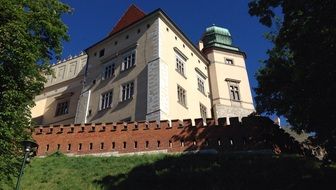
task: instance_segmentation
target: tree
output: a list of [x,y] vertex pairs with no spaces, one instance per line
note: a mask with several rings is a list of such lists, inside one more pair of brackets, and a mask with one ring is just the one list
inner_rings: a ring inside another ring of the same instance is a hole
[[[335,62],[336,58],[336,0],[253,0],[249,2],[249,11],[250,15],[259,17],[261,23],[268,27],[272,28],[272,32],[268,35],[275,46],[267,52],[269,58],[263,62],[263,67],[260,68],[256,75],[257,80],[259,84],[255,90],[256,96],[257,111],[285,116],[296,131],[315,132],[317,140],[329,150],[329,155],[335,154],[336,128],[334,122],[336,119],[336,66]],[[282,14],[275,15],[281,9]],[[277,23],[279,27],[273,30]],[[279,22],[279,17],[283,17]]]
[[52,73],[48,62],[55,56],[60,55],[62,48],[62,40],[68,40],[67,32],[67,28],[61,20],[61,14],[70,12],[70,7],[56,0],[10,0],[0,0],[0,169],[0,181],[18,174],[19,164],[22,160],[21,146],[19,142],[26,139],[30,136],[29,130],[32,125],[30,109],[34,106],[34,97],[41,92],[46,81],[45,75]]

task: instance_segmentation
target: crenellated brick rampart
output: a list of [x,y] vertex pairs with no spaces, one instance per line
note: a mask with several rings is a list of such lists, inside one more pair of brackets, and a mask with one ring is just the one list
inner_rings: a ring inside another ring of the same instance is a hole
[[125,122],[105,123],[75,124],[68,125],[40,126],[35,127],[33,133],[33,137],[39,145],[37,156],[44,156],[57,151],[70,155],[115,155],[131,153],[156,152],[165,152],[172,153],[176,152],[212,150],[218,152],[237,150],[264,149],[271,149],[274,144],[280,144],[288,148],[288,141],[294,141],[288,137],[285,144],[281,144],[279,139],[274,135],[275,131],[279,131],[279,126],[275,125],[270,119],[263,117],[247,117],[239,121],[238,118],[221,118],[216,121],[212,119],[202,120],[204,119],[195,119],[193,126],[190,118],[182,121],[178,120],[167,120],[158,122],[154,121]]

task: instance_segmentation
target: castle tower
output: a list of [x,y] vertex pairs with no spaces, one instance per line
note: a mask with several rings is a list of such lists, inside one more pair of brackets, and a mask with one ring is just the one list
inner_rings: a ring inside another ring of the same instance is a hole
[[216,26],[212,26],[207,28],[200,42],[199,47],[202,52],[206,55],[210,62],[209,69],[208,68],[212,100],[212,110],[215,118],[224,117],[243,117],[248,115],[254,111],[254,107],[245,62],[246,54],[238,49],[239,48],[232,45],[232,38],[229,30]]

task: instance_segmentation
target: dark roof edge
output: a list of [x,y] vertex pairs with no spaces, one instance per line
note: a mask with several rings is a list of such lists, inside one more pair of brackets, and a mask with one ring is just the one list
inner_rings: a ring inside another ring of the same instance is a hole
[[[205,47],[207,48],[203,48],[202,51],[204,53],[207,51],[212,49],[217,50],[226,51],[226,52],[238,54],[243,55],[244,59],[247,59],[246,53],[242,51],[238,50],[234,50],[225,48],[215,47]],[[232,47],[234,47],[233,45]]]

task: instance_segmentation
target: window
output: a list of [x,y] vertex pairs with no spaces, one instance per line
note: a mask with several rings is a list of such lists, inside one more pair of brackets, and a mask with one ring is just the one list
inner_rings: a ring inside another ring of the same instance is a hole
[[200,104],[200,111],[201,117],[204,119],[202,120],[206,120],[207,116],[207,108],[202,104]]
[[185,64],[183,60],[177,56],[176,57],[176,71],[180,73],[181,75],[185,76]]
[[228,82],[228,86],[229,90],[230,99],[234,101],[240,101],[239,85],[240,81],[240,80],[233,79],[227,78],[224,80]]
[[184,140],[180,140],[180,146],[183,147],[184,147]]
[[121,71],[127,70],[128,69],[135,65],[135,57],[136,59],[135,55],[136,57],[135,51],[132,51],[132,52],[125,56],[122,63]]
[[186,92],[181,86],[177,85],[178,100],[178,102],[184,106],[186,106]]
[[82,143],[79,143],[78,150],[81,151],[82,149]]
[[101,143],[100,148],[102,151],[104,148],[104,143]]
[[238,84],[231,83],[230,85],[229,83],[230,95],[231,100],[240,101],[239,89]]
[[89,146],[89,150],[92,150],[93,148],[93,143],[90,143]]
[[101,51],[100,49],[99,56],[100,57],[104,56],[105,50],[106,49],[102,49]]
[[115,71],[115,64],[111,64],[111,65],[106,66],[104,70],[102,80],[108,79],[109,78],[113,76]]
[[68,114],[69,110],[69,102],[67,101],[63,102],[57,104],[56,113],[55,115],[58,116]]
[[198,90],[204,94],[205,94],[204,79],[199,76],[197,78],[198,86]]
[[225,64],[233,65],[233,61],[234,60],[230,59],[225,58]]
[[115,149],[115,142],[112,142],[112,149]]
[[129,99],[133,97],[134,91],[134,82],[130,82],[122,85],[121,97],[121,101],[124,101]]
[[71,149],[71,144],[68,144],[68,149],[66,150],[70,151]]
[[103,110],[108,108],[111,107],[112,101],[112,91],[110,91],[101,95],[100,108],[100,110]]

